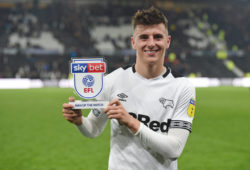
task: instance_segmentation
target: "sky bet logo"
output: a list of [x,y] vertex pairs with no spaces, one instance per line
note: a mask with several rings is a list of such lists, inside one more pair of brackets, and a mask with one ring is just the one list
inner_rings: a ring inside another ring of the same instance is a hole
[[71,72],[74,73],[104,73],[105,71],[105,63],[72,63],[71,66]]

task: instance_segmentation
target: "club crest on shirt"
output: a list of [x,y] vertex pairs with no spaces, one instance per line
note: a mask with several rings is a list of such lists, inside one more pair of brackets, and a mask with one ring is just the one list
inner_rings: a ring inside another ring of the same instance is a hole
[[166,99],[162,97],[159,99],[159,101],[163,106],[166,110],[168,107],[173,108],[174,107],[174,103],[173,100]]
[[188,110],[188,112],[187,112],[189,117],[193,117],[195,113],[195,109],[196,101],[194,99],[190,99]]

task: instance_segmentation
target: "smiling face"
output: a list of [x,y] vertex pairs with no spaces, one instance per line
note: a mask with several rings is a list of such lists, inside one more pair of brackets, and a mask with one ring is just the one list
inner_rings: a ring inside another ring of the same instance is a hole
[[168,33],[164,24],[160,23],[161,24],[147,25],[137,25],[135,29],[134,30],[134,34],[132,38],[131,36],[131,43],[134,50],[136,50],[137,57],[135,62],[139,62],[143,64],[156,64],[163,65],[165,55],[165,51],[169,48],[171,38],[168,34]]

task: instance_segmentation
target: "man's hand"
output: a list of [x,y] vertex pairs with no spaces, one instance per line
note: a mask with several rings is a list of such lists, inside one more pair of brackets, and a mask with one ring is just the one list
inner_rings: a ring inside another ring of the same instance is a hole
[[113,99],[115,100],[111,101],[105,109],[104,111],[107,115],[109,119],[117,119],[120,124],[123,125],[127,126],[133,133],[135,133],[139,130],[140,124],[140,122],[128,113],[122,105],[118,99]]
[[[73,105],[72,104],[64,103],[63,106],[62,112],[65,119],[72,123],[73,123],[77,125],[81,125],[82,123],[82,113],[80,109],[74,109],[73,111],[72,107],[73,109]],[[69,102],[74,102],[75,99],[73,97],[69,97]]]

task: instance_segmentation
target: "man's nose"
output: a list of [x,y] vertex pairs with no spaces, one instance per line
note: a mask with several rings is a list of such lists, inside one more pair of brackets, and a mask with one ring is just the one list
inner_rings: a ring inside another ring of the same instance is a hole
[[155,41],[153,37],[149,37],[148,42],[147,43],[148,47],[154,47],[155,45]]

